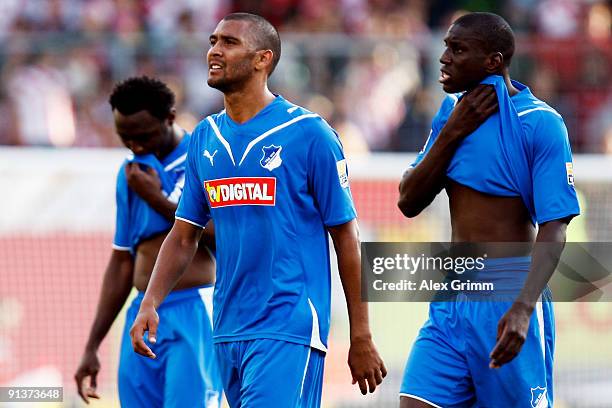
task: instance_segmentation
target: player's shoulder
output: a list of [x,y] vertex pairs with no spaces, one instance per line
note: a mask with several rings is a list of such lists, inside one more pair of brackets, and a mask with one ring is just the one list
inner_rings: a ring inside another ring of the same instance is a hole
[[275,112],[276,120],[282,124],[283,123],[301,122],[303,126],[308,126],[315,125],[323,120],[317,113],[313,112],[306,108],[286,100],[280,96],[278,96]]
[[318,138],[334,136],[335,138],[336,133],[329,123],[317,113],[313,112],[306,108],[285,100],[282,101],[282,109],[279,109],[280,120],[284,123],[299,122],[299,126],[303,129],[304,136],[306,140],[310,139],[314,140]]
[[283,116],[287,119],[291,119],[300,117],[304,115],[311,115],[315,114],[315,113],[304,107],[296,104],[279,96],[278,95],[277,110],[276,109],[278,116]]
[[529,93],[515,100],[515,108],[519,117],[522,122],[553,121],[558,121],[563,119],[560,113],[546,102],[539,99],[532,94]]
[[529,140],[536,146],[547,146],[568,143],[568,134],[566,126],[560,113],[550,105],[529,93],[529,94],[515,101],[515,109]]
[[195,148],[192,146],[199,146],[206,143],[206,141],[215,131],[215,129],[219,129],[223,115],[226,115],[225,110],[215,113],[209,115],[203,118],[196,126],[191,133],[189,140],[189,145],[188,149]]
[[446,119],[451,113],[464,93],[462,92],[460,93],[446,94],[442,100],[439,110],[436,116],[442,120]]
[[220,122],[222,116],[225,115],[225,109],[222,111],[208,115],[201,120],[196,126],[192,132],[190,137],[195,138],[201,137],[204,135],[210,130],[213,123],[218,126]]
[[459,100],[464,94],[464,92],[458,92],[460,93],[456,93],[446,94],[442,101],[441,105],[441,109],[448,110],[452,110],[457,104]]
[[127,164],[132,163],[136,163],[153,168],[157,168],[161,166],[161,164],[155,155],[150,153],[141,155],[136,155],[130,151],[126,155],[120,166],[118,173],[120,177],[125,177],[125,168]]
[[128,150],[123,159],[118,169],[118,177],[122,177],[125,178],[125,169],[126,165],[134,161],[135,160],[135,156],[133,152],[129,150]]
[[544,137],[548,135],[554,135],[558,133],[565,133],[567,131],[557,132],[566,128],[561,114],[555,109],[547,103],[537,98],[530,93],[518,99],[515,103],[515,109],[524,129],[538,137]]

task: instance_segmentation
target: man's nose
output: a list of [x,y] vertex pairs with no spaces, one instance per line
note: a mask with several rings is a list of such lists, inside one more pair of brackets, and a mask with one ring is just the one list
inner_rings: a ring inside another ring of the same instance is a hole
[[440,57],[439,62],[444,65],[446,65],[450,64],[451,61],[448,49],[446,49],[442,54]]
[[215,44],[211,46],[211,47],[208,51],[208,56],[221,56],[222,54],[221,47],[219,46],[219,42],[216,42]]

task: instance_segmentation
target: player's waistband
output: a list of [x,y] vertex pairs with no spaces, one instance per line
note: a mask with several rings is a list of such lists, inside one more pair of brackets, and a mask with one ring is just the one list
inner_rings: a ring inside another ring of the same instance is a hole
[[[479,283],[492,284],[494,288],[490,293],[500,294],[504,293],[509,294],[517,294],[522,288],[527,277],[531,263],[531,256],[525,256],[523,257],[495,258],[485,259],[482,263],[482,268],[477,268],[461,273],[456,272],[452,274],[447,274],[446,281],[455,281],[468,284],[467,286],[459,286],[462,288],[468,288],[477,287],[469,284]],[[476,290],[478,294],[488,293],[486,291]],[[458,292],[462,292],[465,290],[459,289]]]
[[[164,300],[160,307],[167,305],[171,303],[196,297],[200,299],[202,295],[201,290],[209,288],[213,288],[214,284],[210,284],[200,285],[188,288],[171,291]],[[144,291],[138,291],[138,292],[132,304],[135,305],[139,305],[144,297]]]
[[522,272],[528,272],[531,264],[531,256],[523,256],[521,257],[490,258],[483,259],[484,269],[483,267],[482,272],[486,273],[503,272],[507,271]]

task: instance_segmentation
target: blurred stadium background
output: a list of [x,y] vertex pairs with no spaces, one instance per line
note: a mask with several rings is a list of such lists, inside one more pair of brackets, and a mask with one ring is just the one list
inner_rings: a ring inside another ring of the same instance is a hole
[[[191,131],[200,119],[222,107],[221,95],[207,87],[204,60],[208,36],[221,16],[232,11],[250,11],[266,16],[282,31],[283,55],[271,82],[272,90],[323,115],[340,132],[350,163],[352,187],[361,221],[363,241],[447,241],[449,227],[445,199],[439,199],[427,213],[414,220],[405,220],[395,208],[397,181],[428,134],[430,122],[443,95],[437,82],[442,37],[450,21],[462,10],[498,12],[510,21],[519,39],[511,76],[529,85],[534,93],[563,113],[576,157],[575,172],[584,215],[570,225],[570,241],[612,241],[612,183],[611,2],[591,0],[464,0],[448,1],[402,0],[1,0],[0,9],[0,146],[0,190],[6,194],[0,205],[0,385],[64,386],[64,406],[80,406],[72,379],[92,320],[104,268],[109,255],[114,219],[114,178],[125,153],[114,134],[107,97],[115,81],[137,74],[156,76],[167,82],[178,96],[179,124]],[[612,307],[609,303],[557,304],[556,407],[612,407]],[[325,407],[396,406],[403,366],[416,332],[426,317],[427,304],[383,303],[371,305],[373,332],[390,372],[384,385],[372,396],[364,398],[352,387],[345,361],[349,343],[343,294],[335,281],[333,324],[323,395]],[[102,369],[98,383],[103,399],[91,406],[117,407],[116,374],[120,330],[124,321],[118,319],[101,350]]]

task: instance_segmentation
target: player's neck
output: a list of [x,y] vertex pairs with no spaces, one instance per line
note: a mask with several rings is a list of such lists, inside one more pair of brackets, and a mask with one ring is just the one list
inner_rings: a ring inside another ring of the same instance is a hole
[[502,74],[503,77],[510,97],[514,96],[520,92],[513,84],[510,77],[506,69]]
[[224,94],[224,104],[227,115],[234,121],[241,124],[246,122],[255,116],[276,98],[269,90],[265,84],[262,88],[258,83],[257,86],[248,86],[238,91]]

